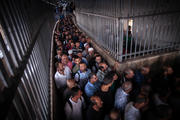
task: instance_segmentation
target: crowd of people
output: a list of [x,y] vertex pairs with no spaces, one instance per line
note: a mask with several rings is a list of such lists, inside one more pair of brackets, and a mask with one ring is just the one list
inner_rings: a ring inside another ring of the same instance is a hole
[[107,63],[105,59],[98,53],[96,51],[91,44],[91,39],[78,29],[76,25],[73,22],[71,14],[61,18],[60,18],[54,35],[55,49],[56,49],[55,62],[56,72],[54,76],[55,83],[59,94],[62,98],[65,116],[65,120],[179,120],[180,102],[180,78],[179,74],[175,74],[175,72],[171,66],[164,66],[161,73],[156,76],[151,76],[151,70],[150,66],[146,65],[136,70],[128,68],[120,75],[115,72],[113,67],[111,68]]

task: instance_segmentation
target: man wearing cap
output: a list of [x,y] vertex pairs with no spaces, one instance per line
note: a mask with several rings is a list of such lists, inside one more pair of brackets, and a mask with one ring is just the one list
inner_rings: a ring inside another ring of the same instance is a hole
[[123,83],[122,87],[118,88],[115,95],[115,108],[119,109],[122,113],[123,112],[128,101],[129,95],[129,93],[132,89],[132,83],[129,81],[127,81]]
[[88,50],[90,47],[88,43],[86,43],[85,42],[84,47],[85,48],[82,53],[83,57],[85,57],[86,58],[88,54]]
[[92,48],[88,48],[88,54],[86,58],[89,63],[94,57],[94,49]]
[[72,55],[73,51],[72,49],[70,50],[68,50],[68,58],[71,62],[72,61],[72,57],[73,53]]

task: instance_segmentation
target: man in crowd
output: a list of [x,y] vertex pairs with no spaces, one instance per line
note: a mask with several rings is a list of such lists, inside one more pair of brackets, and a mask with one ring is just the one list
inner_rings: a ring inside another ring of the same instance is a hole
[[98,89],[99,85],[98,87],[98,80],[97,82],[98,79],[95,73],[91,73],[90,79],[86,85],[85,88],[85,92],[86,96],[90,98],[90,97],[94,95],[94,94]]
[[119,109],[121,113],[123,113],[126,105],[128,102],[129,93],[132,89],[132,83],[129,81],[127,81],[123,83],[122,87],[118,88],[115,95],[115,108]]
[[102,109],[101,109],[103,105],[103,102],[100,97],[93,95],[95,96],[93,96],[90,98],[91,102],[91,104],[88,108],[88,109],[86,113],[86,120],[103,120]]
[[65,108],[64,108],[66,116],[66,120],[83,120],[83,110],[85,107],[84,98],[82,96],[82,91],[77,87],[73,87],[71,91],[72,96],[71,94],[71,96],[67,101],[65,105]]
[[84,63],[80,63],[80,71],[79,69],[77,73],[76,73],[74,78],[82,90],[83,88],[84,90],[84,87],[88,81],[89,75],[90,77],[91,70],[87,68],[86,64]]
[[124,116],[125,120],[141,120],[141,115],[140,110],[147,105],[148,101],[146,97],[147,96],[142,95],[138,95],[135,101],[136,102],[131,102],[126,105],[125,110],[125,115]]
[[66,81],[69,79],[71,79],[71,71],[68,67],[63,65],[62,63],[58,63],[57,68],[57,72],[56,72],[54,77],[57,88],[61,90],[64,90],[66,86]]

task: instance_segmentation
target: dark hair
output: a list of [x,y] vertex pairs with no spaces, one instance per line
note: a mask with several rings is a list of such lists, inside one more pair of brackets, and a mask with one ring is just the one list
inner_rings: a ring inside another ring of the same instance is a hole
[[142,103],[147,101],[147,97],[144,95],[141,94],[137,96],[135,100],[135,103]]
[[126,75],[130,74],[131,69],[133,71],[131,68],[129,68],[124,71],[124,75]]
[[90,73],[89,78],[90,79],[95,75],[96,77],[96,73]]
[[114,75],[117,74],[115,71],[111,71],[109,72],[104,76],[107,77],[113,78]]
[[103,66],[99,66],[99,68],[101,71],[104,67]]
[[111,83],[113,79],[110,77],[106,76],[103,81],[103,85],[107,85]]
[[80,88],[76,86],[77,87],[73,87],[71,90],[71,96],[73,97],[77,95],[79,90],[80,90]]
[[98,55],[95,56],[95,59],[97,57],[101,57],[102,59],[102,56],[98,54]]

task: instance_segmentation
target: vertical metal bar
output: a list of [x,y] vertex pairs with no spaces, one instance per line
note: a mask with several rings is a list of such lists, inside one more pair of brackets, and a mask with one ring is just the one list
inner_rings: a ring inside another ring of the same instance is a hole
[[[144,41],[144,46],[143,46],[143,57],[146,51],[146,42],[147,42],[147,31],[148,31],[149,27],[148,23],[145,25],[144,29],[145,29],[144,31],[145,31],[144,36],[143,38],[144,40],[143,41]],[[147,21],[145,22],[146,23]],[[145,19],[146,20],[146,19]]]
[[134,29],[133,25],[134,27],[133,23],[133,19],[131,19],[132,23],[131,30],[131,34],[130,38],[131,36],[130,40],[131,38],[130,47],[130,53],[129,51],[130,55],[130,60],[132,56],[132,50],[133,38],[133,29]]
[[128,49],[128,24],[129,20],[127,18],[126,27],[127,27],[126,32],[126,41],[125,39],[126,43],[126,47],[125,50],[126,48],[125,53],[125,61],[127,59],[127,55],[128,51],[127,53]]
[[135,24],[134,24],[136,28],[136,32],[135,41],[135,47],[134,58],[136,58],[137,44],[138,37],[139,29],[139,19],[137,17],[135,20]]
[[123,30],[123,20],[121,20],[123,19],[119,20],[120,28],[120,35],[119,39],[120,37],[119,50],[120,54],[119,55],[119,61],[122,62],[123,58],[123,37],[124,39],[123,33],[124,35]]

